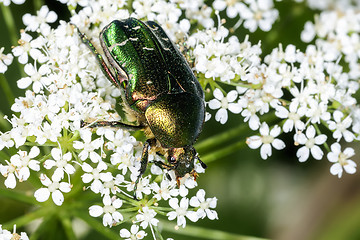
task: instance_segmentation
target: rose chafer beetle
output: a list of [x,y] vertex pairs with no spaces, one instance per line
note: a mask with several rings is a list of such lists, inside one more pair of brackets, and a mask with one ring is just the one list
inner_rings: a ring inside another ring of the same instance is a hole
[[194,167],[196,159],[200,162],[203,168],[207,167],[199,158],[197,153],[193,146],[201,131],[203,125],[205,113],[204,94],[203,90],[183,55],[179,51],[160,26],[152,21],[143,22],[134,18],[122,20],[115,20],[105,27],[100,34],[100,43],[109,66],[98,52],[87,36],[78,30],[82,40],[91,50],[95,55],[106,77],[117,87],[121,89],[124,107],[128,115],[134,116],[138,125],[131,125],[116,121],[102,121],[92,124],[82,123],[83,126],[87,125],[91,127],[109,126],[123,128],[130,130],[144,130],[147,137],[143,147],[139,175],[135,184],[135,195],[137,183],[147,167],[149,149],[153,148],[157,153],[166,157],[168,164],[160,162],[155,162],[158,166],[174,171],[179,186],[181,178],[188,174],[196,178]]

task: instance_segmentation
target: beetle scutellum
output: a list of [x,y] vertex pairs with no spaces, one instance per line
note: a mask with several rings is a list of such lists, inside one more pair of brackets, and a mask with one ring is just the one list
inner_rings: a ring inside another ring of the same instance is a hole
[[205,169],[206,165],[199,159],[193,145],[201,131],[205,116],[204,95],[202,88],[184,57],[174,45],[161,27],[153,21],[143,22],[133,18],[122,20],[115,20],[105,27],[100,34],[100,42],[109,66],[90,41],[87,36],[79,31],[80,36],[83,42],[88,45],[91,50],[96,56],[106,77],[117,87],[123,89],[123,98],[128,114],[135,116],[138,125],[134,126],[115,121],[110,122],[104,121],[94,123],[88,126],[94,127],[107,126],[123,128],[131,130],[144,130],[148,139],[144,143],[141,159],[141,165],[135,186],[135,190],[140,177],[146,171],[149,149],[154,147],[156,152],[167,157],[168,164],[156,162],[161,167],[174,170],[177,182],[188,173],[196,178],[194,164],[197,159]]

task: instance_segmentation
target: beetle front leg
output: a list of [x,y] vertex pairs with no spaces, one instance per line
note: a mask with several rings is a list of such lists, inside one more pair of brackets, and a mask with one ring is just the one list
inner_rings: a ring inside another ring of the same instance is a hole
[[131,125],[127,124],[117,121],[100,121],[92,123],[88,123],[83,121],[81,121],[80,126],[81,128],[87,126],[91,128],[102,127],[108,127],[119,128],[131,131],[143,130],[144,128],[144,127],[140,125],[136,126],[137,125]]
[[82,33],[77,26],[73,25],[77,30],[80,37],[83,43],[84,43],[88,46],[91,51],[95,56],[100,66],[102,71],[109,80],[118,87],[119,87],[119,83],[118,82],[111,71],[108,67],[103,58],[101,54],[99,54],[93,43],[90,41],[86,34]]
[[134,199],[137,199],[136,195],[137,187],[138,184],[142,175],[143,175],[146,170],[148,161],[148,153],[151,147],[155,145],[156,144],[156,140],[154,139],[147,139],[144,144],[142,153],[141,158],[141,165],[139,170],[139,174],[135,182],[134,191],[134,196],[133,194]]

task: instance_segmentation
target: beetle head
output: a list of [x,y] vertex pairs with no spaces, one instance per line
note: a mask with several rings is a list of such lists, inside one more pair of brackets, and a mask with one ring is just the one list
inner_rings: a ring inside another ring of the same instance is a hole
[[196,151],[192,146],[186,146],[188,147],[180,148],[172,148],[168,150],[168,159],[167,159],[172,168],[175,172],[175,174],[178,185],[181,178],[185,176],[187,174],[191,174],[189,175],[193,176],[196,180],[197,174],[194,169],[195,167],[195,161],[198,159],[204,169],[205,168],[208,167],[200,160]]

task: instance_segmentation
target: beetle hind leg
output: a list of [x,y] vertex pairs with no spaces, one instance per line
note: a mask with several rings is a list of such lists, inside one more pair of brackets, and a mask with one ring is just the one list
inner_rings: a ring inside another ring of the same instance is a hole
[[133,195],[134,199],[137,199],[136,194],[137,189],[139,181],[140,181],[141,177],[145,172],[147,167],[148,159],[148,153],[151,147],[155,145],[156,144],[156,140],[154,139],[147,139],[144,144],[142,153],[141,158],[141,165],[139,170],[139,174],[135,182],[134,190],[134,194]]

